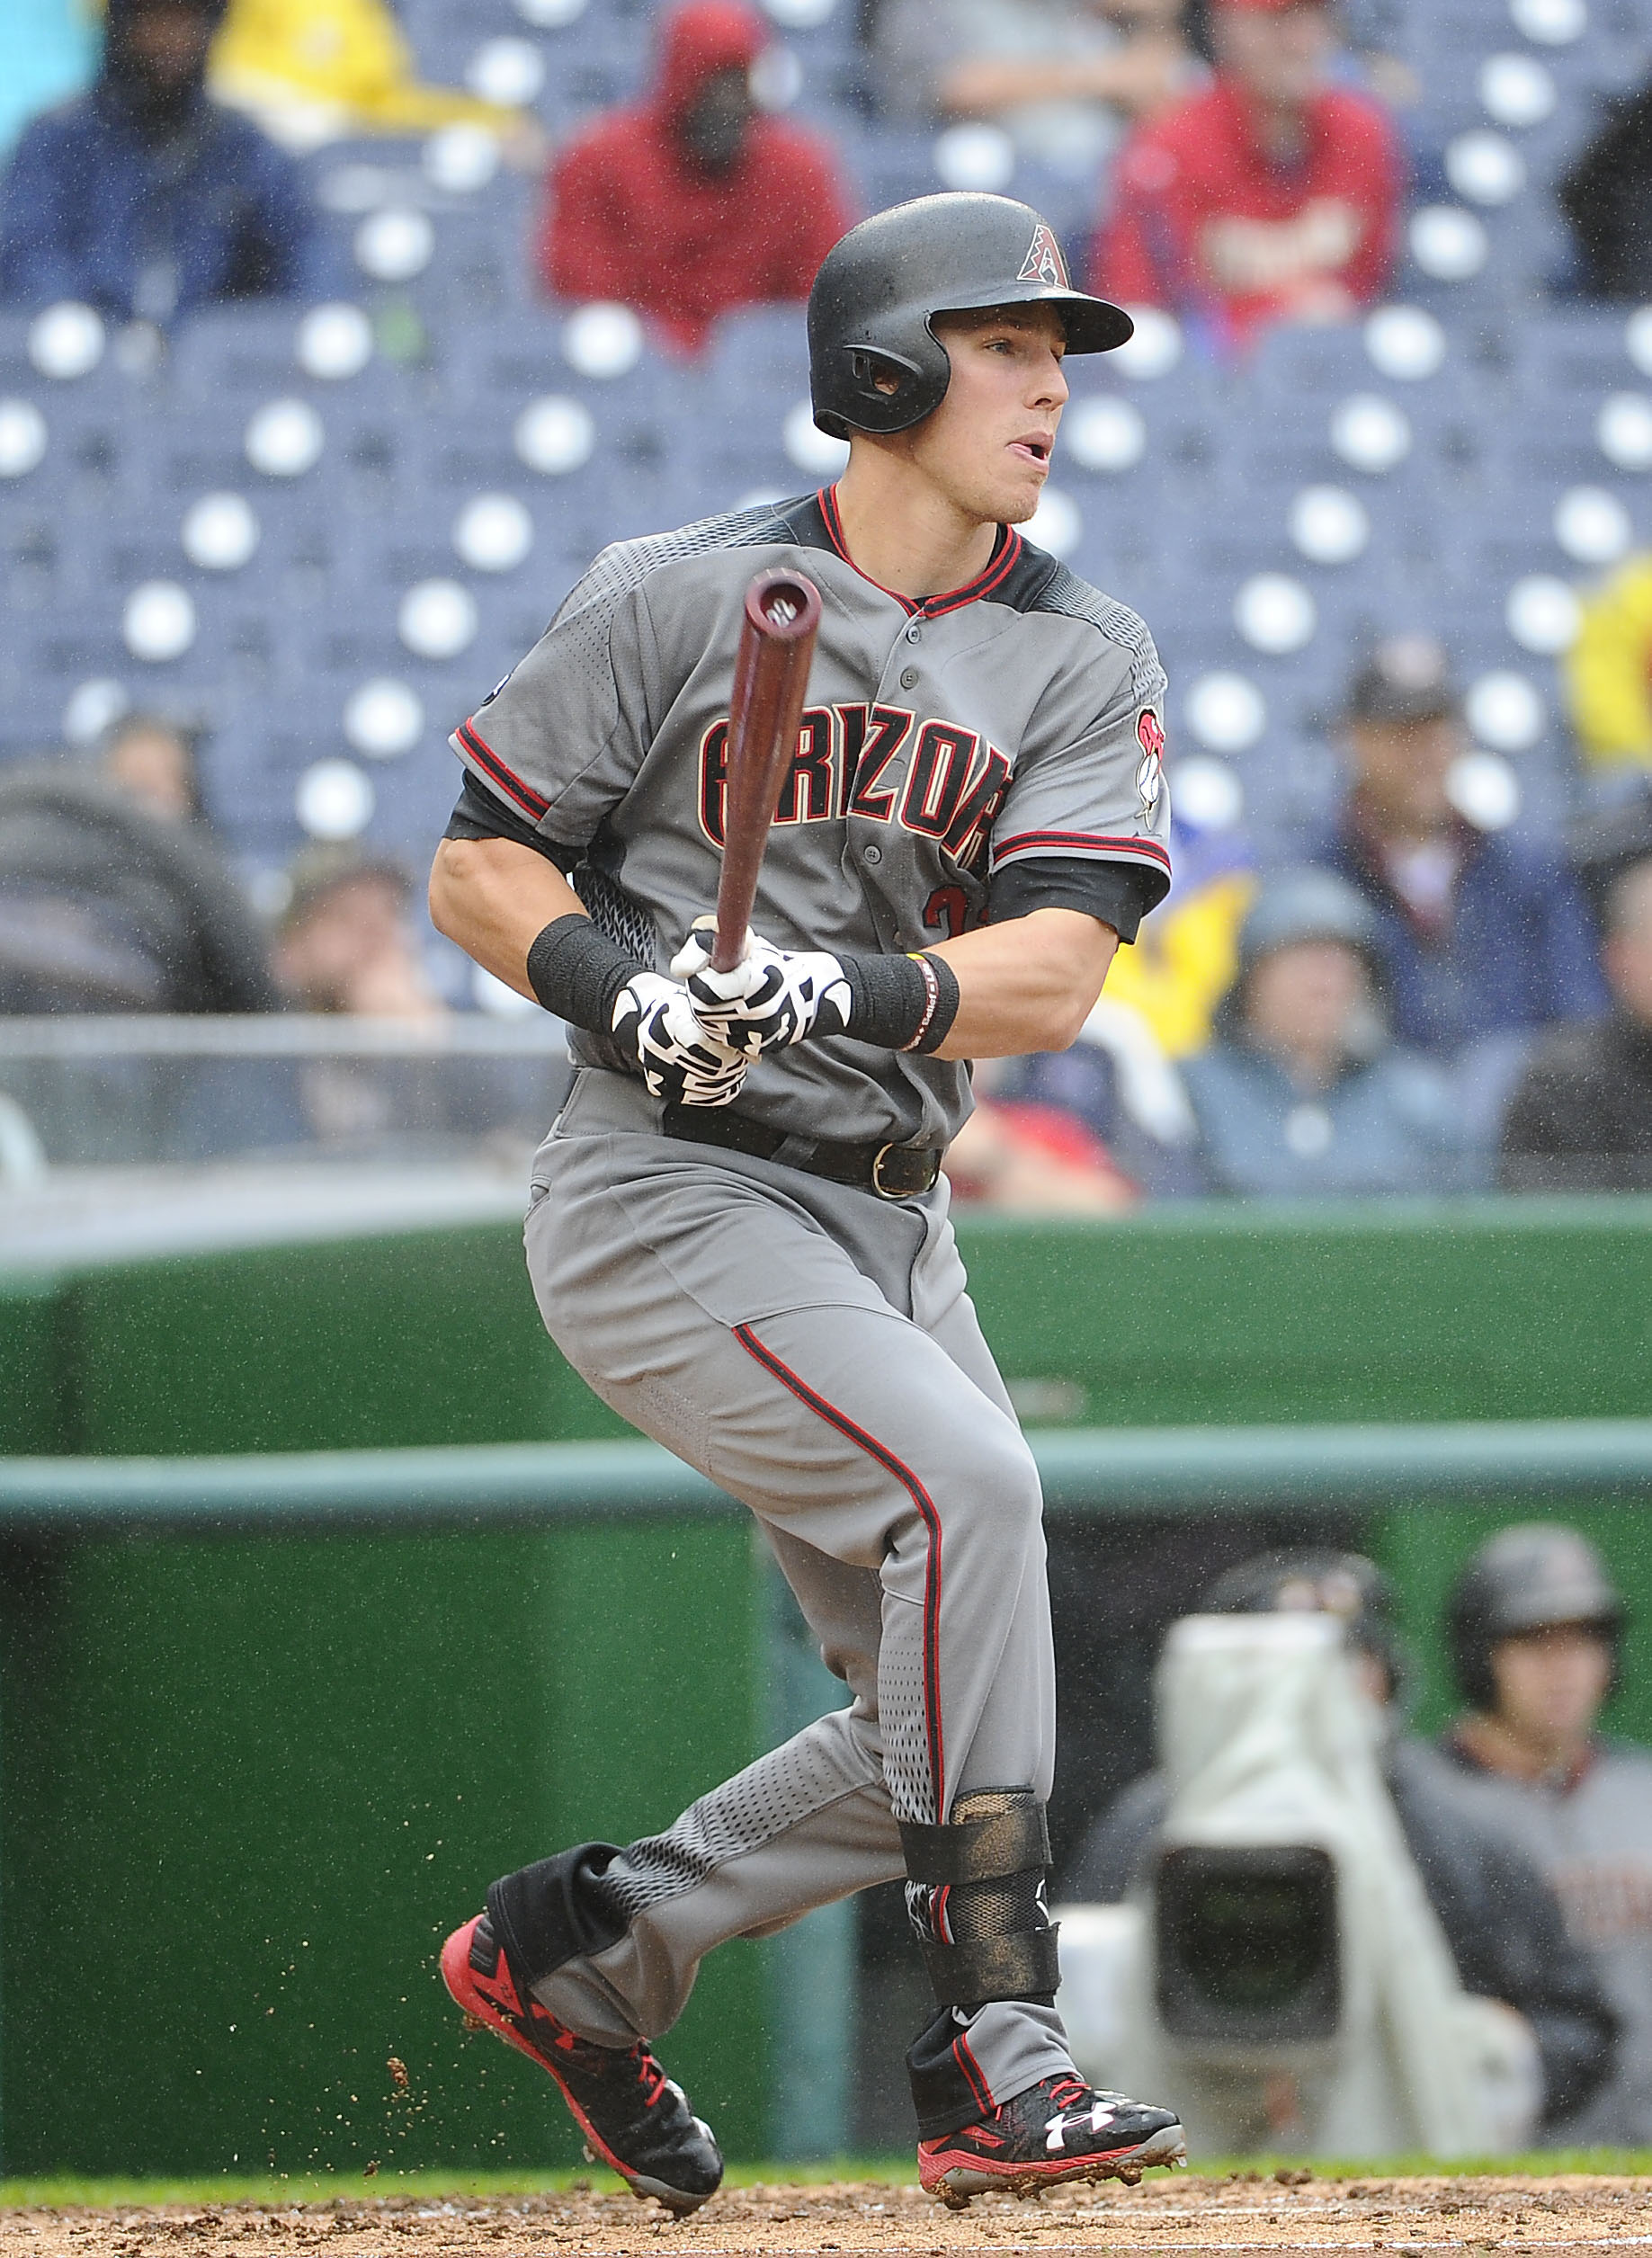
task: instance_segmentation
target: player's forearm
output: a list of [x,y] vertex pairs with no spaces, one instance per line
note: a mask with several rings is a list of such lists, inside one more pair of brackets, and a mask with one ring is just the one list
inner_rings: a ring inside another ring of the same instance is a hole
[[545,927],[562,916],[585,914],[576,894],[556,866],[532,849],[510,839],[443,839],[438,848],[430,877],[429,906],[433,924],[484,968],[525,997],[535,995],[526,968],[529,949]]
[[1067,1049],[1076,1040],[1098,996],[1118,942],[1114,930],[1085,913],[1061,908],[1048,908],[967,933],[928,951],[947,960],[960,985],[958,1013],[936,1055],[948,1059],[978,1059]]

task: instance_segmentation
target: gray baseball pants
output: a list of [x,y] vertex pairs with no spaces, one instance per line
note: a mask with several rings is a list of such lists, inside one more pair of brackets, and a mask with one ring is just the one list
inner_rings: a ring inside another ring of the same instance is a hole
[[[1054,1759],[1054,1671],[1038,1476],[969,1298],[941,1184],[927,1199],[896,1204],[783,1165],[664,1138],[656,1103],[626,1076],[584,1069],[538,1157],[525,1238],[530,1275],[548,1332],[603,1401],[754,1511],[831,1669],[853,1699],[693,1804],[665,1834],[633,1843],[608,1865],[602,1889],[626,1925],[615,1941],[568,1958],[533,1986],[542,2004],[587,2039],[621,2046],[665,2031],[683,2009],[703,1954],[726,1939],[769,1935],[816,1906],[905,1874],[897,1820],[944,1821],[959,1794],[1023,1786],[1048,1798]],[[1072,2065],[1055,2009],[1018,2000],[950,2013],[919,2120],[964,2121]]]

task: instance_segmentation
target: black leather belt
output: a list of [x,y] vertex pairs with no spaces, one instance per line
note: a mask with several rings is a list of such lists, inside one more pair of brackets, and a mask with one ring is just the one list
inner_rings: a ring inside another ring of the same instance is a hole
[[664,1134],[673,1138],[720,1147],[766,1160],[774,1160],[783,1146],[793,1146],[781,1163],[835,1182],[869,1190],[880,1198],[896,1202],[920,1196],[933,1188],[941,1171],[942,1153],[934,1147],[798,1138],[727,1110],[665,1104],[659,1123]]

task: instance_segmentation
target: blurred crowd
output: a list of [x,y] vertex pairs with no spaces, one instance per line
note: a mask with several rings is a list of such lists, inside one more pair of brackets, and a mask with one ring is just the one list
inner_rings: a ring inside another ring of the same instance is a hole
[[[1461,1707],[1436,1736],[1411,1729],[1415,1676],[1389,1577],[1362,1555],[1308,1547],[1269,1551],[1220,1575],[1189,1612],[1200,1618],[1326,1618],[1337,1628],[1370,1730],[1353,1740],[1376,1748],[1380,1788],[1462,1992],[1497,2003],[1523,2026],[1536,2075],[1524,2133],[1553,2146],[1637,2146],[1652,2138],[1652,1753],[1603,1733],[1601,1712],[1621,1686],[1627,1611],[1601,1553],[1577,1530],[1542,1522],[1503,1528],[1466,1560],[1447,1595],[1442,1622],[1411,1627],[1444,1642]],[[1195,1841],[1228,1858],[1227,1887],[1242,1888],[1247,1857],[1278,1880],[1281,1843],[1338,1841],[1332,1810],[1344,1780],[1320,1750],[1319,1781],[1291,1819],[1286,1774],[1309,1753],[1277,1727],[1233,1709],[1230,1744],[1213,1725],[1201,1755],[1232,1781],[1259,1768],[1272,1778],[1272,1794],[1219,1817],[1198,1792],[1199,1763],[1174,1713],[1174,1676],[1160,1666],[1159,1766],[1131,1783],[1093,1822],[1061,1879],[1068,1906],[1160,1899],[1160,2006],[1165,2000],[1165,1847]],[[1255,2069],[1258,2146],[1301,2146],[1309,2094],[1291,2069],[1285,2016],[1277,2039],[1227,2049],[1226,2076]],[[1274,1938],[1280,1966],[1301,1969],[1313,1955],[1307,1933]],[[1264,1636],[1258,1653],[1281,1686],[1285,1647]],[[1197,2080],[1197,2031],[1183,2030],[1184,2073]],[[1253,1937],[1250,1975],[1256,1997],[1265,1971]],[[1401,1972],[1414,1986],[1425,1980],[1422,1966]],[[1320,2056],[1320,2079],[1337,2075]],[[1379,1986],[1395,1972],[1373,1967]]]
[[[1175,889],[1120,960],[1075,1050],[994,1067],[952,1159],[958,1192],[1005,1206],[1105,1213],[1149,1197],[1638,1189],[1652,1184],[1652,800],[1624,790],[1563,837],[1483,819],[1462,780],[1473,752],[1444,648],[1413,634],[1368,649],[1332,726],[1344,793],[1326,834],[1281,868],[1266,840],[1178,816]],[[296,154],[334,136],[477,126],[544,183],[535,230],[519,254],[552,300],[629,299],[670,353],[703,353],[719,317],[747,304],[800,301],[824,251],[857,212],[849,171],[826,132],[779,114],[774,23],[743,0],[671,0],[656,14],[650,80],[635,102],[590,115],[553,147],[529,112],[422,80],[388,0],[18,0],[0,23],[0,300],[28,308],[73,299],[157,338],[212,302],[335,293],[335,244]],[[1218,367],[1237,363],[1272,325],[1346,321],[1381,298],[1398,259],[1411,184],[1441,161],[1416,139],[1407,75],[1354,8],[1317,0],[868,0],[860,12],[864,108],[894,128],[991,125],[1049,174],[1080,184],[1094,221],[1083,254],[1093,287],[1134,306],[1164,306]],[[255,916],[205,819],[190,730],[170,717],[127,716],[85,757],[0,780],[0,1010],[320,1011],[431,1020],[468,1003],[413,908],[413,874],[366,855],[311,856]],[[1635,298],[1652,286],[1639,210],[1652,150],[1652,94],[1614,106],[1560,190],[1573,251],[1557,290]],[[1652,562],[1633,560],[1597,604],[1568,665],[1575,731],[1584,754],[1632,777],[1652,766],[1652,713],[1640,653],[1652,626]]]
[[314,845],[298,857],[278,898],[260,915],[238,881],[202,814],[192,730],[165,715],[133,712],[111,724],[89,760],[21,768],[0,778],[0,1011],[15,1013],[150,1012],[254,1013],[289,1007],[316,1013],[428,1019],[447,1009],[432,984],[410,911],[413,881],[400,866],[349,846]]
[[[327,248],[290,154],[326,131],[415,131],[445,120],[491,123],[520,164],[546,163],[543,220],[531,255],[547,292],[569,300],[629,299],[677,350],[701,350],[717,317],[746,304],[802,299],[822,254],[853,217],[854,201],[830,139],[772,113],[772,26],[745,0],[675,0],[661,13],[652,82],[635,103],[593,118],[549,154],[531,121],[456,91],[419,85],[387,0],[110,0],[106,24],[94,24],[85,0],[25,0],[0,27],[1,136],[14,141],[0,207],[0,296],[27,305],[76,299],[115,317],[163,324],[214,299],[325,292]],[[1087,183],[1095,223],[1087,259],[1094,287],[1125,302],[1170,307],[1218,350],[1235,351],[1272,321],[1342,319],[1379,297],[1395,260],[1408,167],[1403,124],[1384,97],[1406,88],[1392,58],[1348,45],[1326,0],[880,0],[862,10],[865,103],[872,115],[903,124],[992,123],[1038,163]]]
[[1016,1183],[997,1181],[1005,1139],[1030,1107],[1082,1123],[1091,1135],[1092,1203],[1118,1205],[1140,1193],[1326,1194],[1644,1189],[1652,1184],[1652,816],[1632,800],[1562,844],[1478,827],[1458,809],[1451,784],[1469,747],[1443,648],[1420,635],[1381,642],[1350,686],[1341,726],[1345,793],[1312,858],[1285,870],[1254,860],[1227,834],[1219,867],[1206,872],[1192,839],[1170,899],[1112,977],[1102,1004],[1073,1051],[986,1070],[984,1111],[954,1148],[966,1183],[977,1147],[981,1189],[1017,1203]]
[[[1410,636],[1380,645],[1351,685],[1342,727],[1346,796],[1314,860],[1270,869],[1229,831],[1211,856],[1190,827],[1173,897],[1118,965],[1075,1047],[983,1067],[978,1109],[948,1162],[958,1197],[1023,1210],[1109,1214],[1146,1198],[1629,1190],[1652,1187],[1652,819],[1637,802],[1579,829],[1567,853],[1472,825],[1453,804],[1449,783],[1467,742],[1442,650]],[[203,814],[192,729],[162,715],[131,712],[111,723],[90,757],[17,768],[0,780],[0,1012],[256,1013],[284,1008],[435,1023],[464,1002],[415,913],[415,876],[393,860],[346,844],[307,848],[259,916]]]
[[[673,0],[660,11],[651,81],[636,103],[591,118],[551,151],[530,117],[457,90],[422,85],[388,0],[109,0],[106,23],[96,0],[20,0],[0,24],[0,151],[11,149],[0,219],[0,295],[25,305],[74,297],[120,317],[165,321],[211,299],[311,292],[324,285],[326,252],[291,156],[329,133],[415,133],[449,121],[491,127],[519,165],[545,166],[543,218],[530,258],[550,295],[629,299],[680,350],[700,350],[718,316],[746,304],[802,299],[822,253],[853,216],[855,200],[829,138],[777,116],[774,24],[744,0]],[[1395,264],[1409,179],[1439,165],[1439,154],[1407,141],[1408,72],[1330,0],[864,0],[862,106],[890,125],[993,124],[1038,165],[1084,184],[1094,220],[1086,257],[1092,286],[1124,302],[1170,308],[1218,351],[1236,351],[1272,322],[1344,319],[1379,297]],[[1576,240],[1574,281],[1612,295],[1638,292],[1632,186],[1644,170],[1640,108],[1620,104],[1567,182],[1564,200]]]

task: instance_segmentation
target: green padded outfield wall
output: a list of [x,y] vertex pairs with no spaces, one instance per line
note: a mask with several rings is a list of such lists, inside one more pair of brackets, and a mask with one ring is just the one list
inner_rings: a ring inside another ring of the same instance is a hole
[[[960,1228],[983,1323],[1008,1377],[1031,1385],[1029,1415],[1095,1424],[1635,1415],[1652,1409],[1652,1199],[1279,1209],[1184,1206],[1092,1225],[968,1218]],[[22,1379],[0,1383],[0,1450],[173,1453],[595,1437],[624,1431],[565,1365],[544,1336],[522,1272],[519,1232],[504,1225],[187,1256],[64,1274],[0,1299],[0,1345],[23,1360]]]
[[7,1278],[0,1272],[0,1450],[6,1454],[58,1452],[66,1450],[73,1422],[63,1392],[69,1385],[75,1360],[65,1336],[72,1307],[68,1290],[51,1276]]
[[[762,1727],[754,1553],[747,1528],[732,1518],[485,1534],[96,1540],[11,1563],[0,1604],[4,1647],[0,2126],[4,2172],[183,2173],[439,2163],[487,2168],[577,2162],[578,2141],[541,2075],[489,2038],[464,2038],[434,1971],[442,1936],[475,1909],[493,1876],[582,1835],[629,1840],[748,1760]],[[763,2005],[755,1949],[736,1945],[710,1964],[674,2043],[673,2060],[716,2111],[733,2154],[765,2152]],[[394,2055],[409,2073],[405,2095],[386,2066]]]
[[[748,1531],[737,1519],[400,1537],[109,1539],[4,1554],[0,1613],[0,2170],[112,2172],[572,2162],[576,2146],[531,2067],[490,2041],[462,2039],[433,1977],[433,1950],[494,1873],[585,1833],[621,1837],[658,1823],[772,1737],[773,1689],[764,1683],[763,1580]],[[1356,1210],[1177,1210],[1084,1227],[969,1220],[960,1231],[987,1330],[1031,1417],[1099,1424],[1645,1415],[1651,1410],[1652,1201],[1576,1202]],[[544,1340],[508,1225],[237,1251],[0,1281],[0,1448],[15,1452],[191,1453],[598,1436],[621,1432]],[[770,2149],[766,1949],[738,1946],[712,1963],[670,2054],[737,2155]],[[1380,1516],[1371,1540],[1398,1574],[1422,1660],[1422,1714],[1432,1722],[1446,1700],[1430,1627],[1442,1584],[1496,1512],[1412,1508]],[[1639,1608],[1638,1696],[1621,1723],[1652,1735],[1652,1516],[1625,1508],[1589,1516]],[[404,2097],[385,2066],[393,2053],[410,2074]]]
[[1172,1207],[1109,1227],[972,1221],[960,1232],[985,1328],[1007,1374],[1019,1379],[1066,1375],[1076,1387],[1062,1408],[1076,1423],[1091,1425],[1404,1421],[1638,1415],[1652,1412],[1652,1200],[1534,1201],[1501,1200],[1305,1208]]

